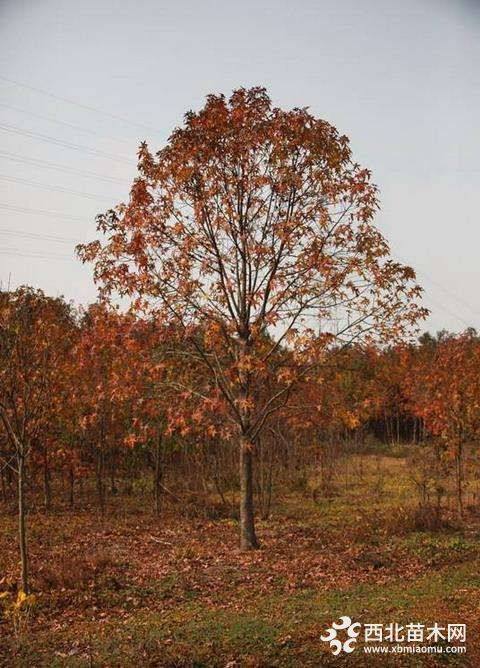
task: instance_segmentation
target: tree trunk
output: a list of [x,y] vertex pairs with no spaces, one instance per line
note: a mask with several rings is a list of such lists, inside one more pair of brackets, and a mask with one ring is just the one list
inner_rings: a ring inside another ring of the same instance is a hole
[[25,458],[22,451],[17,457],[18,467],[18,519],[19,541],[21,565],[21,578],[22,590],[29,595],[28,566],[28,559],[26,533],[26,513],[24,492],[25,474]]
[[159,517],[161,510],[162,495],[161,488],[163,476],[163,458],[162,437],[162,433],[159,433],[156,446],[155,457],[154,489],[154,494],[155,514]]
[[48,458],[47,449],[45,445],[43,456],[43,472],[44,494],[44,502],[45,508],[48,512],[51,508],[51,493],[50,476],[50,472],[48,462]]
[[105,496],[104,473],[104,457],[103,448],[99,450],[97,457],[97,473],[96,477],[97,487],[97,496],[100,510],[102,517],[105,512]]
[[6,476],[6,472],[5,468],[2,468],[1,476],[2,484],[2,497],[4,502],[6,503],[7,501],[7,497]]
[[240,546],[242,550],[250,550],[258,548],[259,544],[255,532],[254,516],[253,493],[253,445],[243,437],[240,442]]
[[112,495],[116,494],[118,490],[116,484],[116,473],[117,459],[115,450],[112,450],[111,455],[110,478],[110,489]]
[[463,451],[462,444],[459,444],[456,455],[456,474],[457,496],[457,509],[459,517],[462,518],[464,513],[463,500]]
[[73,468],[74,467],[70,466],[69,473],[69,502],[70,508],[74,508],[74,486],[75,480]]

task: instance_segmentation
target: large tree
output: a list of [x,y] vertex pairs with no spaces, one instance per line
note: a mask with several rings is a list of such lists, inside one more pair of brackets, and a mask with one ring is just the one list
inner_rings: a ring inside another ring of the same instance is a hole
[[[237,89],[228,100],[222,95],[209,95],[202,111],[186,113],[184,125],[174,130],[165,146],[154,155],[142,143],[139,154],[139,174],[132,187],[129,202],[98,217],[98,230],[107,237],[78,248],[82,260],[95,262],[95,277],[105,295],[115,293],[130,297],[135,308],[149,309],[184,332],[183,354],[195,355],[204,367],[210,390],[203,383],[201,397],[207,403],[222,397],[227,435],[238,440],[240,463],[241,499],[240,503],[241,545],[245,550],[258,545],[254,527],[252,465],[255,443],[270,417],[287,403],[295,383],[320,361],[327,348],[362,338],[401,336],[424,312],[415,302],[420,293],[413,270],[390,260],[387,242],[371,222],[377,209],[377,191],[367,170],[353,162],[348,140],[327,122],[316,118],[305,109],[274,109],[264,88]],[[276,355],[282,347],[288,354]]]

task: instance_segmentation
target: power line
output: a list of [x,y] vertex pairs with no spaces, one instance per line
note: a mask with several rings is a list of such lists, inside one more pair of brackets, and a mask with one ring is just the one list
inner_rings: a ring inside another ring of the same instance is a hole
[[54,163],[36,158],[25,157],[5,151],[0,151],[0,156],[12,161],[19,163],[66,173],[104,181],[108,183],[125,185],[125,182],[120,179],[113,177],[102,175],[85,170],[80,170],[59,164],[60,163]]
[[98,157],[105,157],[111,160],[125,163],[131,166],[131,161],[125,156],[119,156],[95,149],[76,144],[55,138],[44,134],[22,129],[8,124],[0,124],[0,130],[7,132],[16,134],[48,143],[69,149],[83,151]]
[[430,277],[426,273],[424,270],[420,269],[419,272],[424,275],[427,280],[453,299],[461,303],[465,306],[474,314],[478,317],[480,317],[480,312],[468,302],[463,298],[446,288]]
[[[479,315],[478,311],[469,304],[463,299],[448,290],[428,275],[424,270],[420,269],[415,264],[415,270],[420,273],[423,274],[427,281],[431,283],[451,297],[462,303],[478,316]],[[452,317],[463,323],[467,327],[472,327],[472,324],[468,322],[462,317],[434,297],[432,295],[431,290],[428,290],[429,299],[435,303],[438,307]],[[398,260],[404,264],[411,266],[411,263],[397,254],[395,254]]]
[[50,210],[40,209],[36,209],[21,207],[15,205],[11,205],[7,203],[0,203],[0,208],[6,210],[11,211],[17,213],[23,213],[35,215],[41,215],[49,217],[58,218],[75,222],[85,222],[85,218],[77,216],[73,216],[59,212]]
[[39,254],[18,252],[16,249],[0,249],[0,255],[5,255],[11,257],[19,257],[41,259],[46,259],[50,260],[53,259],[66,260],[70,260],[74,259],[73,255],[71,256],[67,255],[51,254]]
[[158,131],[144,124],[132,121],[119,115],[113,114],[99,109],[55,94],[38,87],[16,81],[7,77],[0,75],[0,79],[10,84],[36,92],[62,102],[108,117],[137,128],[141,128],[148,131],[157,133]]
[[12,105],[0,101],[0,107],[35,118],[59,125],[61,126],[104,139],[110,140],[127,144],[131,147],[131,142],[125,139],[105,135],[95,130],[83,127],[48,115],[40,114]]
[[0,180],[26,185],[43,189],[50,191],[69,194],[93,200],[108,200],[112,199],[104,196],[92,194],[56,186],[52,186],[25,179],[0,174]]
[[430,291],[428,290],[429,298],[435,304],[442,310],[452,317],[463,323],[467,328],[473,327],[473,325],[462,317],[450,309],[433,297]]
[[0,235],[12,236],[19,236],[23,238],[37,240],[43,240],[62,243],[73,243],[77,244],[79,243],[78,239],[49,234],[40,234],[32,232],[21,230],[17,230],[5,228],[0,228]]

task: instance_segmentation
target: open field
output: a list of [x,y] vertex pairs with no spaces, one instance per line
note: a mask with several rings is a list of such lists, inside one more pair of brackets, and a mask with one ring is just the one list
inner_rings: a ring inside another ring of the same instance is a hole
[[[314,502],[307,489],[278,499],[271,518],[258,524],[263,549],[245,554],[237,549],[237,523],[235,519],[211,520],[181,517],[178,510],[168,509],[160,520],[124,497],[115,498],[115,505],[104,519],[87,509],[75,512],[59,509],[48,514],[37,512],[29,517],[33,586],[37,598],[28,617],[17,620],[16,633],[10,616],[0,625],[2,666],[132,666],[140,662],[149,666],[258,666],[389,665],[402,666],[445,665],[478,666],[480,661],[480,580],[479,521],[471,507],[462,526],[452,517],[440,531],[419,531],[414,490],[403,457],[365,455],[345,458],[336,480],[334,496]],[[371,657],[358,648],[352,654],[334,658],[320,635],[342,614],[364,623],[467,623],[467,655]],[[18,572],[15,516],[1,513],[0,564],[3,591],[12,587]]]

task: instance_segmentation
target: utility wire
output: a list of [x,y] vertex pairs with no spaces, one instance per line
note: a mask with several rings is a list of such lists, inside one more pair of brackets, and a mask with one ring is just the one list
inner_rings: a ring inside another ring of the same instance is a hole
[[[480,317],[480,311],[469,303],[469,302],[433,279],[427,272],[415,264],[414,268],[416,272],[422,274],[427,281],[439,289],[451,298],[458,302],[462,303],[467,308],[478,317]],[[394,254],[400,262],[409,266],[413,266],[411,263],[397,254]],[[450,310],[450,315],[452,315],[463,322],[465,324],[470,327],[471,325],[467,324],[465,320]],[[431,291],[428,292],[431,296]]]
[[26,239],[41,240],[63,243],[72,243],[76,244],[80,243],[77,239],[50,234],[41,234],[27,231],[23,230],[18,230],[6,228],[0,228],[0,235],[11,236],[19,236]]
[[74,257],[69,255],[49,254],[39,254],[19,252],[15,249],[0,249],[0,255],[5,255],[11,257],[19,257],[39,259],[46,259],[50,260],[52,259],[67,260],[71,261]]
[[11,161],[32,166],[43,168],[83,177],[104,181],[108,183],[125,185],[124,181],[118,178],[99,174],[85,170],[79,170],[63,165],[35,158],[27,157],[5,151],[0,151],[0,157],[3,157]]
[[453,299],[461,303],[466,307],[474,314],[478,317],[480,317],[480,311],[479,311],[463,298],[458,295],[450,290],[446,288],[426,274],[425,270],[419,269],[419,273],[423,274],[423,275],[427,280]]
[[[423,270],[418,268],[418,266],[411,263],[397,254],[391,253],[393,258],[408,266],[414,266],[415,271],[418,273],[423,274],[427,281],[435,286],[451,297],[461,302],[473,312],[480,315],[475,309],[464,300],[454,294],[435,281]],[[457,313],[445,305],[432,295],[431,289],[424,288],[424,290],[428,295],[430,300],[439,308],[452,317],[461,322],[467,327],[472,327],[474,326]]]
[[130,141],[123,139],[106,135],[95,130],[83,127],[48,115],[40,114],[12,105],[2,102],[0,102],[0,107],[22,114],[62,126],[80,132],[84,133],[104,139],[116,142],[120,142],[131,147],[134,140]]
[[12,125],[6,124],[0,124],[0,130],[5,132],[17,134],[23,136],[73,150],[83,151],[98,157],[102,157],[107,158],[116,162],[121,162],[132,166],[132,161],[127,158],[127,156],[119,156],[109,153],[58,139],[44,134],[22,129]]
[[48,185],[25,179],[0,174],[0,180],[26,185],[43,189],[50,191],[69,194],[93,200],[111,200],[111,198],[99,195],[87,193],[66,188]]
[[430,290],[426,291],[429,296],[429,299],[439,308],[445,312],[452,317],[456,319],[468,328],[473,327],[472,323],[467,321],[462,317],[455,312],[450,309],[436,299],[432,294]]
[[23,213],[35,215],[41,215],[55,218],[59,218],[75,222],[85,222],[85,217],[73,216],[55,211],[42,209],[21,207],[15,205],[11,205],[7,203],[0,203],[0,208],[5,210],[10,211],[17,213]]
[[35,86],[17,81],[4,76],[0,74],[0,80],[4,81],[7,83],[36,92],[49,97],[52,99],[66,103],[110,118],[132,126],[137,128],[141,128],[150,132],[158,133],[158,131],[144,124],[135,122],[122,116],[110,113],[89,105],[60,96]]

